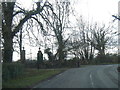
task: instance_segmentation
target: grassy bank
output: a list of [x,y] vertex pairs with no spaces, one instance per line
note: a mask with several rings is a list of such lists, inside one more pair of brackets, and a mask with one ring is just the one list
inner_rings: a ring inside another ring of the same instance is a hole
[[24,75],[23,75],[20,77],[14,78],[16,79],[9,80],[5,82],[1,83],[3,84],[3,88],[24,88],[31,87],[40,82],[55,75],[60,73],[66,70],[67,69],[39,69],[41,70],[33,69],[26,69]]

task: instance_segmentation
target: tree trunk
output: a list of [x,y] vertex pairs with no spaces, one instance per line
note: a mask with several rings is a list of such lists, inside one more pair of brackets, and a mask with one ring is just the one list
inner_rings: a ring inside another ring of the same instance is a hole
[[13,39],[10,33],[6,33],[6,35],[4,37],[4,51],[3,62],[12,62],[13,48],[13,40],[12,42]]
[[2,26],[2,30],[4,42],[3,46],[4,46],[3,60],[3,62],[12,62],[13,48],[13,42],[12,29],[11,31],[12,28],[10,23],[8,23],[12,20],[8,18],[6,22],[6,26],[5,24],[3,25]]
[[4,42],[3,46],[4,46],[3,61],[4,62],[12,62],[13,48],[13,39],[12,30],[12,26],[13,14],[15,2],[2,2],[2,8],[3,16],[4,20],[2,20],[2,31]]
[[59,45],[59,49],[58,54],[59,52],[58,56],[59,54],[59,59],[60,61],[64,61],[64,57],[63,46],[61,45]]

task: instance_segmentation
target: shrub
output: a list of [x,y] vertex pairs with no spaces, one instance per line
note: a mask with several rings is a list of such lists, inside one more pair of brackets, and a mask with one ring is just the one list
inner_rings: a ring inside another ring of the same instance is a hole
[[20,63],[3,63],[2,68],[2,77],[3,81],[4,81],[15,78],[22,75],[24,71],[24,65]]
[[26,60],[24,64],[25,64],[25,68],[37,68],[37,60]]

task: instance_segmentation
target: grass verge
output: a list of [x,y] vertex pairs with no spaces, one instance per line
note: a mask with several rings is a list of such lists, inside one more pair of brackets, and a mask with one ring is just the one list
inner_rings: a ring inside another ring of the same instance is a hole
[[6,88],[26,88],[31,87],[40,82],[41,81],[42,81],[53,76],[62,72],[66,70],[67,69],[39,69],[41,70],[33,69],[26,69],[24,75],[23,75],[20,77],[10,80],[9,80],[5,82],[3,82],[3,86],[1,87]]

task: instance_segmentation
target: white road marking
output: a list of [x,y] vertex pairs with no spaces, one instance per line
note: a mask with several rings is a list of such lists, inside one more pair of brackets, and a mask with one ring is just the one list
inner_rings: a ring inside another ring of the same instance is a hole
[[90,74],[91,83],[93,88],[94,88],[94,82],[93,84],[92,74]]

